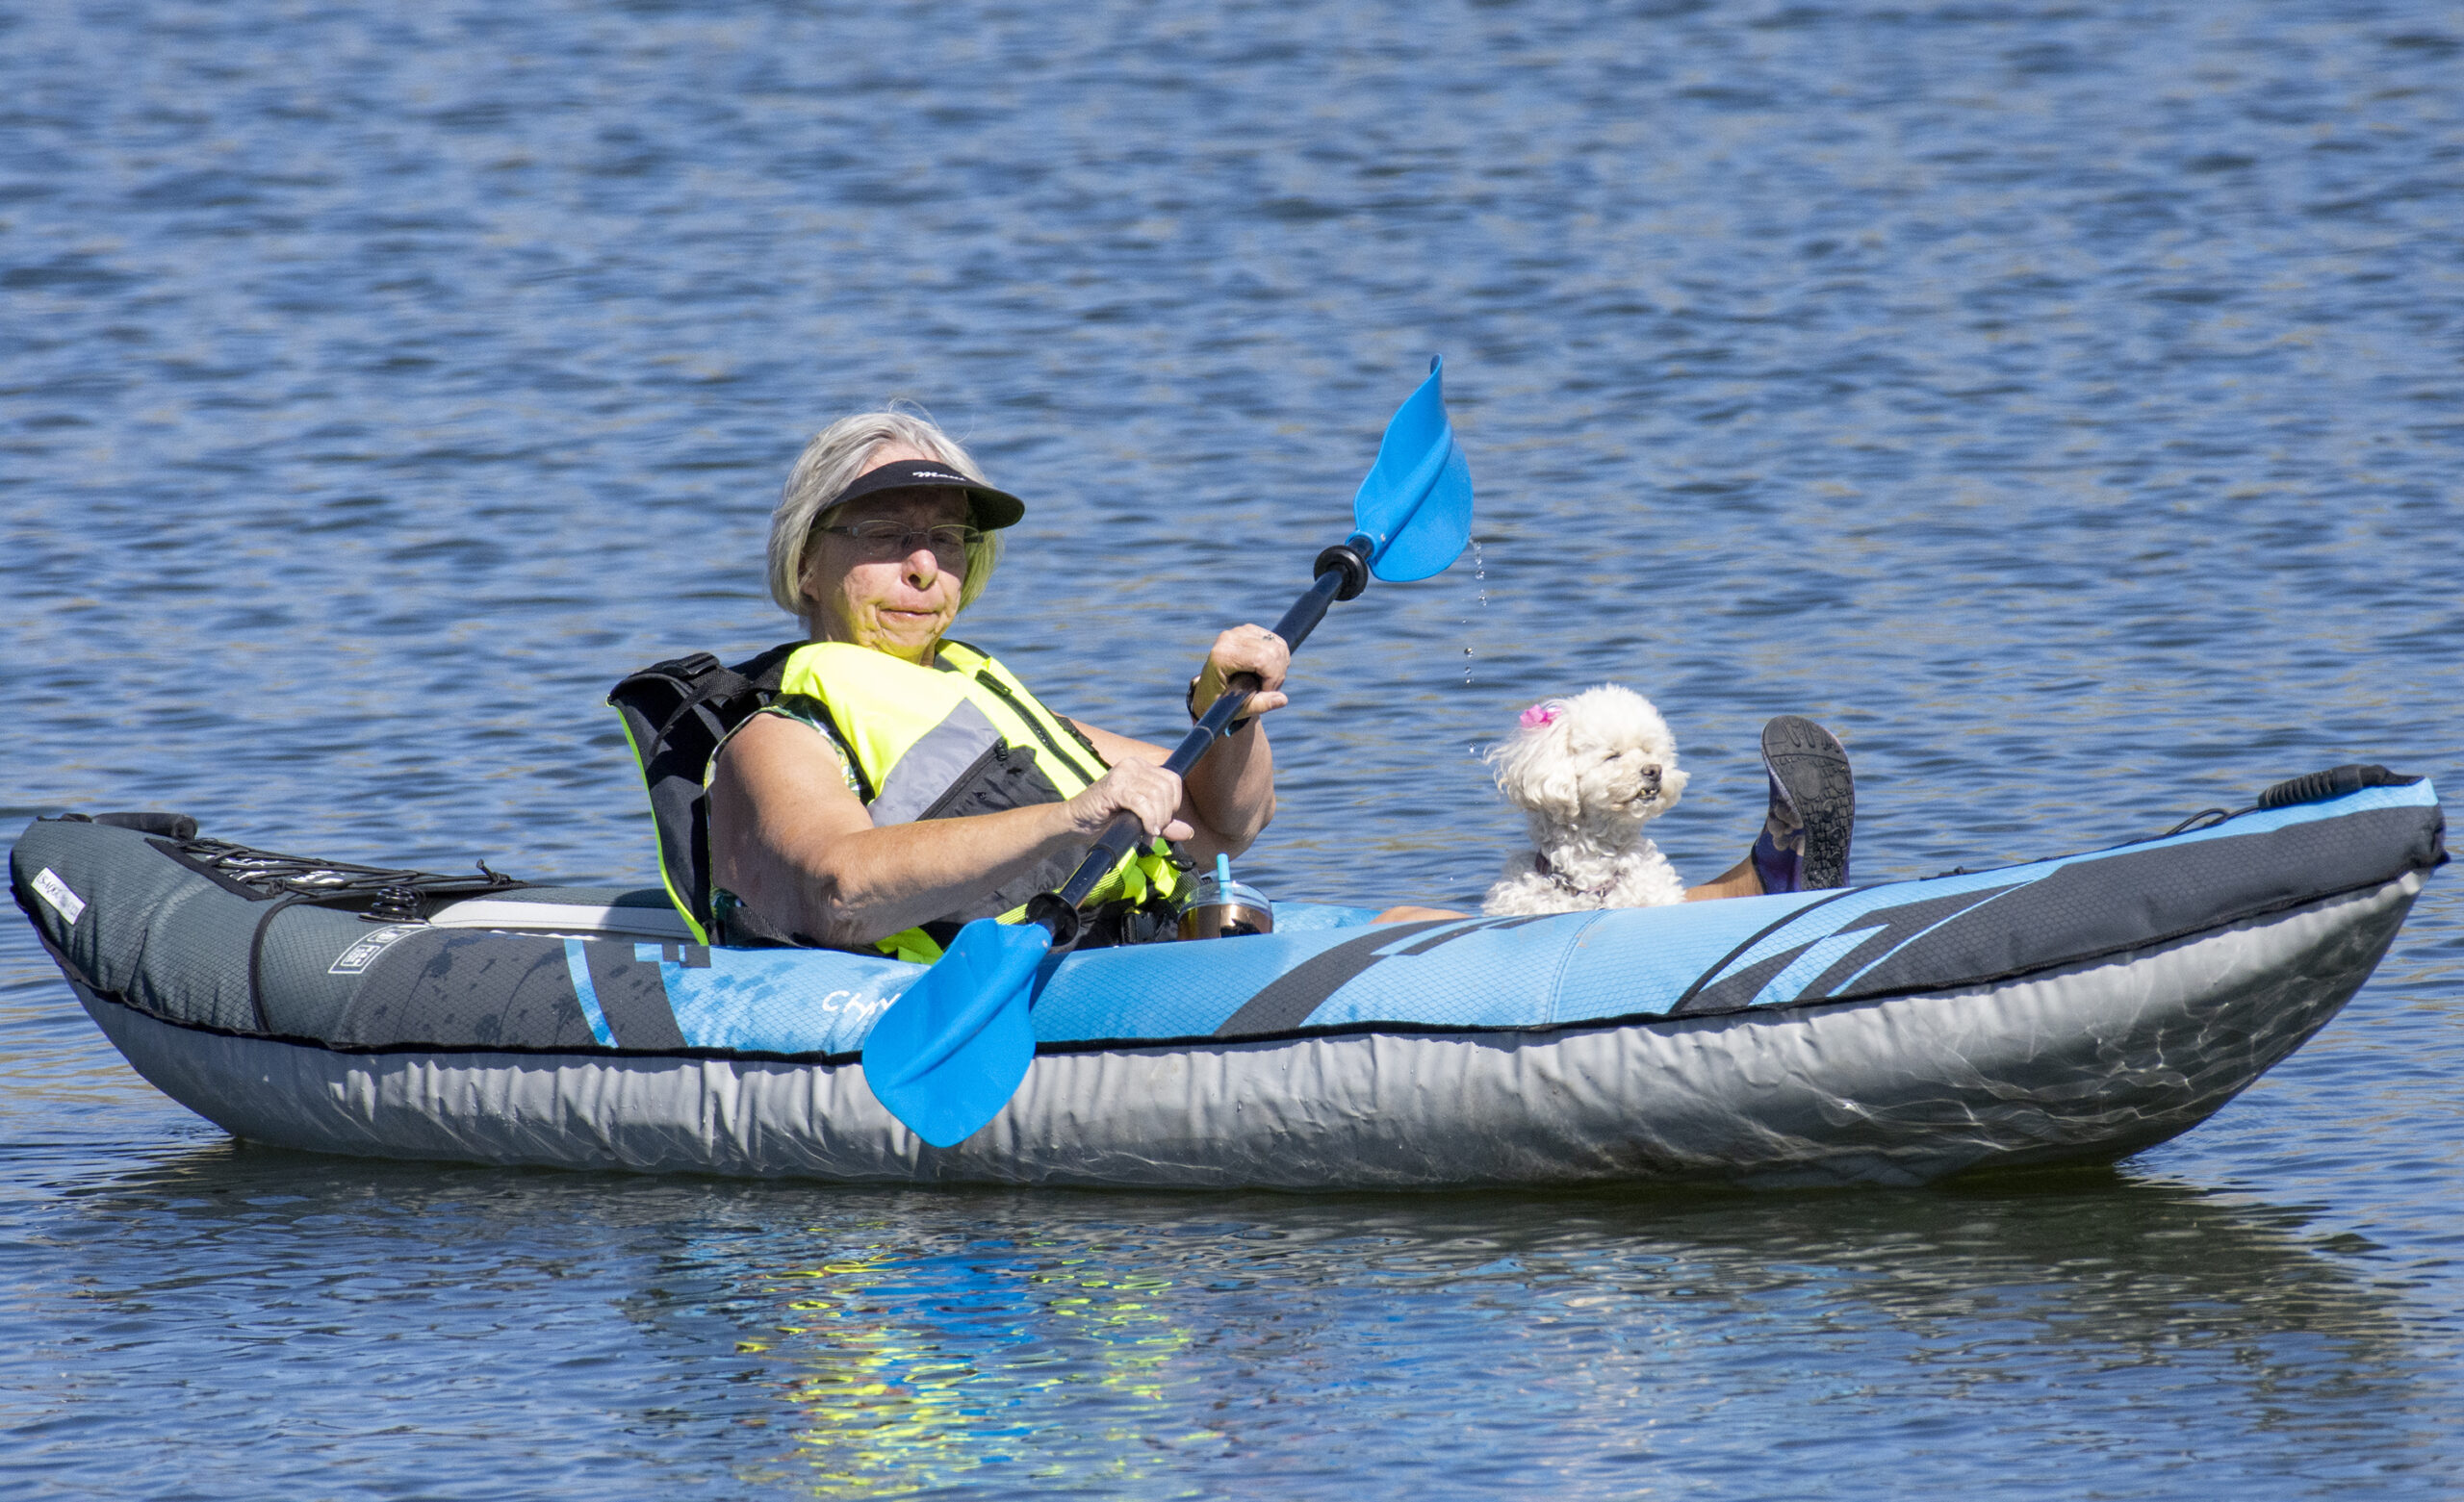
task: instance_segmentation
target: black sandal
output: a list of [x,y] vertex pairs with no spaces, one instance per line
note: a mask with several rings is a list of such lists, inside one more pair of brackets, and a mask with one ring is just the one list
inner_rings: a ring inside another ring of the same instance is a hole
[[1761,734],[1761,752],[1770,788],[1765,828],[1755,844],[1752,859],[1765,893],[1809,891],[1847,886],[1855,812],[1853,777],[1845,748],[1822,726],[1800,716],[1781,716],[1768,721]]

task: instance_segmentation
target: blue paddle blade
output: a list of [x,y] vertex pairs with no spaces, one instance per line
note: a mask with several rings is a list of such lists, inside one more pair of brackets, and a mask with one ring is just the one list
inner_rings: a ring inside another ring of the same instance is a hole
[[875,1095],[891,1113],[934,1147],[953,1147],[991,1121],[1013,1095],[1033,1061],[1035,1039],[1030,1011],[1035,973],[1050,950],[1050,933],[1038,924],[1005,925],[987,918],[964,926],[937,962],[893,1002],[870,1031],[861,1052],[865,1077]]
[[1389,420],[1375,462],[1355,496],[1355,529],[1373,540],[1372,571],[1381,581],[1405,582],[1428,577],[1450,566],[1469,541],[1474,496],[1467,463],[1454,439],[1442,398],[1442,360],[1432,357],[1430,374]]

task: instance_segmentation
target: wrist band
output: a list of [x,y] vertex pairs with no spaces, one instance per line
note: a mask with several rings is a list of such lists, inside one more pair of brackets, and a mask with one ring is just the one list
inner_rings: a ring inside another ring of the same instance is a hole
[[[1202,675],[1192,676],[1185,697],[1185,706],[1189,713],[1192,724],[1195,725],[1201,717],[1201,711],[1196,707],[1195,697]],[[1235,719],[1221,733],[1226,738],[1244,733],[1259,718],[1253,713]]]

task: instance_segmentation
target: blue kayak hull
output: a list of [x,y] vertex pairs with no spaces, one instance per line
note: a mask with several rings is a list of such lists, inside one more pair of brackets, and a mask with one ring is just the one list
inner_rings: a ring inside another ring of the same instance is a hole
[[[1835,892],[1545,918],[1367,927],[1356,910],[1298,908],[1275,935],[1077,954],[1048,968],[1035,1011],[1039,1053],[1014,1101],[982,1132],[947,1150],[923,1145],[873,1100],[856,1052],[916,968],[834,951],[705,950],[662,934],[673,915],[627,894],[536,889],[446,905],[424,922],[373,925],[350,912],[271,905],[199,879],[130,831],[42,822],[12,853],[18,897],[93,1018],[148,1081],[237,1135],[299,1148],[376,1156],[875,1182],[1343,1188],[1676,1180],[1751,1184],[1921,1183],[1986,1167],[2113,1160],[2195,1126],[2329,1020],[2370,975],[2444,851],[2435,795],[2422,782],[2239,819],[2191,834],[2020,867]],[[36,886],[69,892],[73,921]]]

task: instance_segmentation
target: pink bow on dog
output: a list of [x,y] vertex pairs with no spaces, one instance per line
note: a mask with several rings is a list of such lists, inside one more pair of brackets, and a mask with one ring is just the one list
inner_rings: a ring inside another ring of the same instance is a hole
[[1533,704],[1522,712],[1519,723],[1524,729],[1533,729],[1552,724],[1565,712],[1566,706],[1560,701],[1551,700]]

